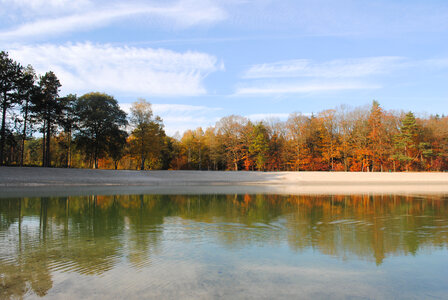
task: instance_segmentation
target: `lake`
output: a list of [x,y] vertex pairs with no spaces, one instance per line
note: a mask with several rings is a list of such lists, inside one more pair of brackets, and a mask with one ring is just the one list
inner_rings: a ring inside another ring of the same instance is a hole
[[335,299],[359,298],[372,299],[448,299],[448,196],[352,195],[317,196],[313,195],[225,194],[202,195],[130,195],[21,198],[0,199],[0,299],[14,298],[117,299],[167,298],[174,299],[222,298],[227,299],[245,298],[254,299],[290,298]]

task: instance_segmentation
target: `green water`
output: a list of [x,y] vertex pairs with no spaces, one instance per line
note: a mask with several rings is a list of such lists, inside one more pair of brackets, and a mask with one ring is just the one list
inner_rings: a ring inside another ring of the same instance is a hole
[[356,298],[375,299],[448,299],[448,197],[438,196],[413,197],[395,196],[294,196],[266,195],[120,195],[46,198],[0,199],[0,298],[111,299],[180,298],[271,299],[275,298],[336,299]]

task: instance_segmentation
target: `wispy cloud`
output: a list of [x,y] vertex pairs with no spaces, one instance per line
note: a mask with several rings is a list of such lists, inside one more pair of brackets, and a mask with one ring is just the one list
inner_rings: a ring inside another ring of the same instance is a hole
[[[207,0],[180,0],[176,2],[162,5],[158,4],[149,4],[138,2],[114,2],[101,6],[83,5],[80,4],[75,7],[83,7],[86,9],[78,10],[72,14],[64,14],[64,16],[40,18],[23,23],[11,29],[0,32],[0,40],[12,40],[17,41],[17,39],[30,38],[34,39],[42,37],[106,26],[118,20],[140,17],[147,22],[152,23],[164,24],[168,26],[187,27],[218,22],[226,18],[226,12],[218,6]],[[40,1],[36,1],[36,6],[43,5]]]
[[[203,113],[217,111],[222,109],[218,107],[210,107],[198,105],[171,104],[155,104],[151,104],[152,109],[155,115],[159,115],[166,114],[187,115],[193,113]],[[120,103],[120,107],[129,114],[132,103]]]
[[242,74],[242,80],[236,90],[236,95],[269,95],[310,93],[368,89],[378,89],[384,87],[385,77],[402,72],[427,68],[435,69],[446,68],[447,60],[443,58],[422,60],[412,60],[406,57],[388,56],[347,59],[341,59],[319,62],[306,59],[299,59],[252,65]]
[[257,114],[252,114],[245,116],[247,118],[251,120],[252,121],[263,121],[267,120],[274,119],[286,120],[290,115],[290,113],[261,113]]
[[237,27],[248,29],[263,29],[267,28],[279,30],[287,30],[297,33],[324,36],[383,36],[394,35],[398,33],[425,32],[442,32],[448,30],[448,6],[446,1],[401,1],[379,0],[374,1],[332,0],[284,0],[280,1],[272,0],[246,0],[244,1],[229,1],[233,4],[230,23]]
[[99,11],[94,11],[71,15],[63,17],[37,20],[21,25],[16,28],[0,32],[0,40],[15,40],[30,37],[34,39],[44,36],[54,35],[62,33],[77,31],[108,25],[111,22],[118,18],[129,17],[135,14],[143,13],[138,8],[132,7],[116,7],[118,8]]
[[173,104],[152,104],[153,108],[155,112],[160,113],[169,113],[173,112],[180,113],[186,113],[207,112],[218,111],[222,109],[217,107],[197,106],[193,105]]
[[2,5],[10,10],[19,10],[21,15],[40,15],[65,12],[78,10],[87,8],[93,4],[91,0],[0,0],[0,2]]
[[219,113],[222,109],[218,107],[212,107],[191,105],[173,104],[154,104],[153,107],[155,114],[160,115],[164,121],[166,133],[172,136],[177,132],[180,134],[190,129],[194,129],[200,127],[205,128],[214,124],[219,118]]
[[425,70],[438,70],[448,68],[448,59],[444,58],[413,60],[405,57],[389,56],[374,57],[347,59],[340,59],[328,61],[318,62],[307,59],[298,59],[252,65],[241,76],[243,81],[238,84],[235,95],[268,95],[294,94],[369,89],[378,89],[384,86],[385,78],[394,74],[402,74],[409,71],[418,72]]
[[319,92],[341,91],[346,90],[371,89],[377,89],[382,87],[376,84],[360,83],[352,82],[354,83],[344,82],[311,82],[307,83],[299,82],[277,83],[264,83],[256,82],[244,87],[237,88],[236,95],[243,96],[250,96],[265,95],[270,96],[280,94],[295,94]]
[[193,96],[205,94],[206,90],[203,84],[203,80],[208,74],[222,69],[223,65],[216,57],[205,53],[195,52],[187,52],[181,53],[163,49],[127,47],[116,47],[105,44],[77,43],[79,44],[23,46],[10,50],[11,56],[24,64],[31,64],[41,73],[51,70],[55,72],[63,86],[63,92],[80,93],[95,90],[127,95],[146,96],[156,95],[161,96]]
[[290,60],[271,63],[259,64],[251,66],[242,77],[247,79],[270,78],[314,77],[329,78],[345,78],[349,77],[353,78],[381,74],[388,72],[395,68],[399,67],[399,63],[405,59],[401,57],[375,57],[352,59],[342,59],[319,63],[314,62],[310,60],[304,59]]
[[0,25],[8,24],[9,29],[4,28],[0,33],[0,39],[8,41],[20,39],[37,39],[48,36],[107,26],[120,20],[125,20],[129,23],[141,25],[147,23],[158,26],[179,27],[183,28],[197,25],[212,24],[225,21],[224,28],[232,30],[261,32],[266,29],[277,34],[323,36],[385,36],[397,34],[421,32],[446,32],[448,28],[448,6],[445,1],[408,1],[400,3],[386,0],[371,1],[333,0],[284,0],[280,1],[268,0],[148,0],[0,0]]
[[[165,125],[165,129],[168,135],[173,135],[177,132],[181,134],[188,129],[194,129],[198,127],[205,127],[213,125],[218,118],[217,113],[223,109],[216,107],[210,107],[198,105],[170,104],[161,104],[157,103],[152,105],[152,108],[155,115],[159,115],[163,120]],[[129,114],[132,103],[120,103],[120,107]]]

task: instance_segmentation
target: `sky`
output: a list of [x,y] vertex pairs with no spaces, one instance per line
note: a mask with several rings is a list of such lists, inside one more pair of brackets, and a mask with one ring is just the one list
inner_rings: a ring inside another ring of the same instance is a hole
[[309,114],[345,105],[349,107],[367,106],[375,99],[387,110],[412,111],[418,114],[448,114],[448,1],[444,0],[170,0],[142,1],[138,0],[0,0],[0,49],[9,52],[10,56],[24,65],[31,64],[40,75],[53,70],[62,84],[60,96],[73,93],[79,96],[92,91],[104,92],[115,97],[126,112],[132,103],[141,97],[152,103],[154,112],[162,117],[169,135],[198,127],[208,127],[224,116],[235,114],[247,117],[254,121],[270,118],[284,120],[293,112]]

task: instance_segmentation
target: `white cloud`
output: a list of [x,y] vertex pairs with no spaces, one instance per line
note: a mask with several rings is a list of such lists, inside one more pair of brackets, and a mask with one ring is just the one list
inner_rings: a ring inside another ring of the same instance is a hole
[[21,9],[23,13],[24,12],[44,13],[48,14],[54,12],[54,10],[63,11],[67,11],[79,9],[87,6],[91,4],[91,0],[0,0],[0,3],[11,8]]
[[181,53],[163,49],[127,47],[116,47],[105,44],[77,43],[79,44],[23,46],[10,50],[10,56],[24,64],[32,64],[40,74],[50,70],[56,73],[62,84],[62,91],[66,93],[81,93],[91,91],[105,91],[109,93],[116,93],[129,96],[193,96],[205,94],[206,90],[203,84],[203,79],[210,73],[222,69],[222,63],[218,62],[217,58],[209,54],[197,52],[187,52]]
[[[172,136],[177,132],[182,133],[189,129],[194,129],[198,127],[202,127],[204,128],[212,125],[218,120],[217,112],[221,111],[221,108],[217,107],[197,106],[193,105],[173,104],[159,104],[152,104],[153,114],[160,116],[163,120],[167,134]],[[129,114],[132,103],[120,103],[120,107]]]
[[[169,114],[173,113],[177,115],[183,115],[191,113],[204,113],[221,110],[221,108],[211,107],[196,105],[172,104],[159,104],[151,104],[152,109],[155,115]],[[120,107],[129,114],[132,103],[120,103]]]
[[347,59],[342,59],[320,62],[304,59],[297,59],[252,65],[242,75],[243,82],[239,84],[236,90],[236,95],[271,95],[308,93],[382,88],[385,77],[411,71],[416,72],[423,69],[429,69],[433,70],[444,69],[448,66],[448,60],[445,58],[414,60],[405,57],[389,56],[374,57]]
[[246,118],[250,119],[252,121],[262,121],[271,119],[275,119],[286,120],[290,115],[290,113],[262,113],[258,114],[251,114],[246,116]]
[[0,40],[13,40],[30,37],[33,39],[42,36],[52,35],[69,32],[104,26],[116,19],[123,17],[128,17],[141,11],[135,8],[121,8],[123,9],[115,8],[117,9],[112,9],[95,12],[96,11],[56,18],[52,18],[34,21],[32,22],[26,23],[14,29],[0,32]]
[[[0,0],[0,19],[12,21],[7,25],[14,25],[0,34],[0,38],[14,40],[20,38],[38,38],[49,35],[98,27],[123,19],[134,23],[137,15],[141,26],[141,20],[155,24],[167,26],[181,26],[186,27],[201,24],[210,24],[225,21],[226,28],[242,31],[253,30],[259,33],[266,29],[272,32],[282,32],[287,35],[336,36],[384,36],[417,32],[445,32],[448,28],[448,7],[444,1],[409,1],[398,4],[387,0],[370,1],[334,0],[285,0],[279,1],[269,0],[109,0]],[[95,19],[96,13],[100,17]]]
[[[51,1],[60,5],[59,10],[65,9],[68,12],[73,12],[75,7],[77,12],[71,14],[48,16],[45,18],[35,19],[11,29],[0,32],[0,40],[10,40],[17,41],[17,39],[29,38],[34,39],[44,36],[53,35],[106,26],[115,21],[125,19],[140,17],[153,23],[156,22],[164,24],[168,26],[187,27],[197,25],[214,23],[222,20],[226,18],[226,12],[211,1],[205,0],[182,0],[166,5],[131,2],[117,2],[107,3],[107,5],[97,6],[88,5],[87,0],[82,6],[83,0],[67,6],[62,5],[66,0],[57,1],[53,0]],[[36,7],[42,7],[43,3],[41,0],[33,2]],[[20,3],[23,1],[15,0],[16,2]]]
[[298,59],[252,65],[245,71],[242,77],[245,81],[239,85],[236,91],[236,95],[260,95],[293,94],[352,90],[369,89],[378,89],[382,87],[380,84],[376,83],[375,76],[389,74],[400,69],[404,69],[409,67],[409,62],[406,58],[391,56],[382,56],[380,57],[373,57],[349,59],[342,59],[320,62],[316,62],[306,59]]
[[386,57],[374,57],[354,59],[343,59],[320,63],[316,63],[310,60],[304,59],[291,60],[272,63],[259,64],[251,66],[245,73],[243,77],[247,79],[270,78],[314,77],[333,78],[360,77],[381,74],[388,72],[392,69],[397,68],[399,63],[405,59],[398,57]]
[[364,37],[369,36],[384,36],[416,32],[442,32],[448,30],[448,6],[446,1],[397,1],[383,0],[367,1],[345,0],[281,0],[250,0],[238,1],[222,0],[221,2],[231,2],[232,10],[229,23],[239,28],[260,30],[265,29],[277,30],[277,32],[284,30],[300,35],[337,36],[351,36],[355,35]]
[[244,87],[237,88],[236,95],[246,95],[250,96],[263,95],[288,94],[293,94],[319,92],[339,91],[346,90],[369,89],[377,89],[382,87],[374,84],[359,83],[339,82],[334,82],[308,83],[296,82],[284,84],[285,83],[272,83],[274,84],[258,83],[257,83]]
[[189,113],[198,112],[202,113],[221,110],[221,108],[217,108],[202,106],[187,105],[177,104],[153,104],[152,106],[155,112],[160,114],[163,113],[175,112],[180,113]]

